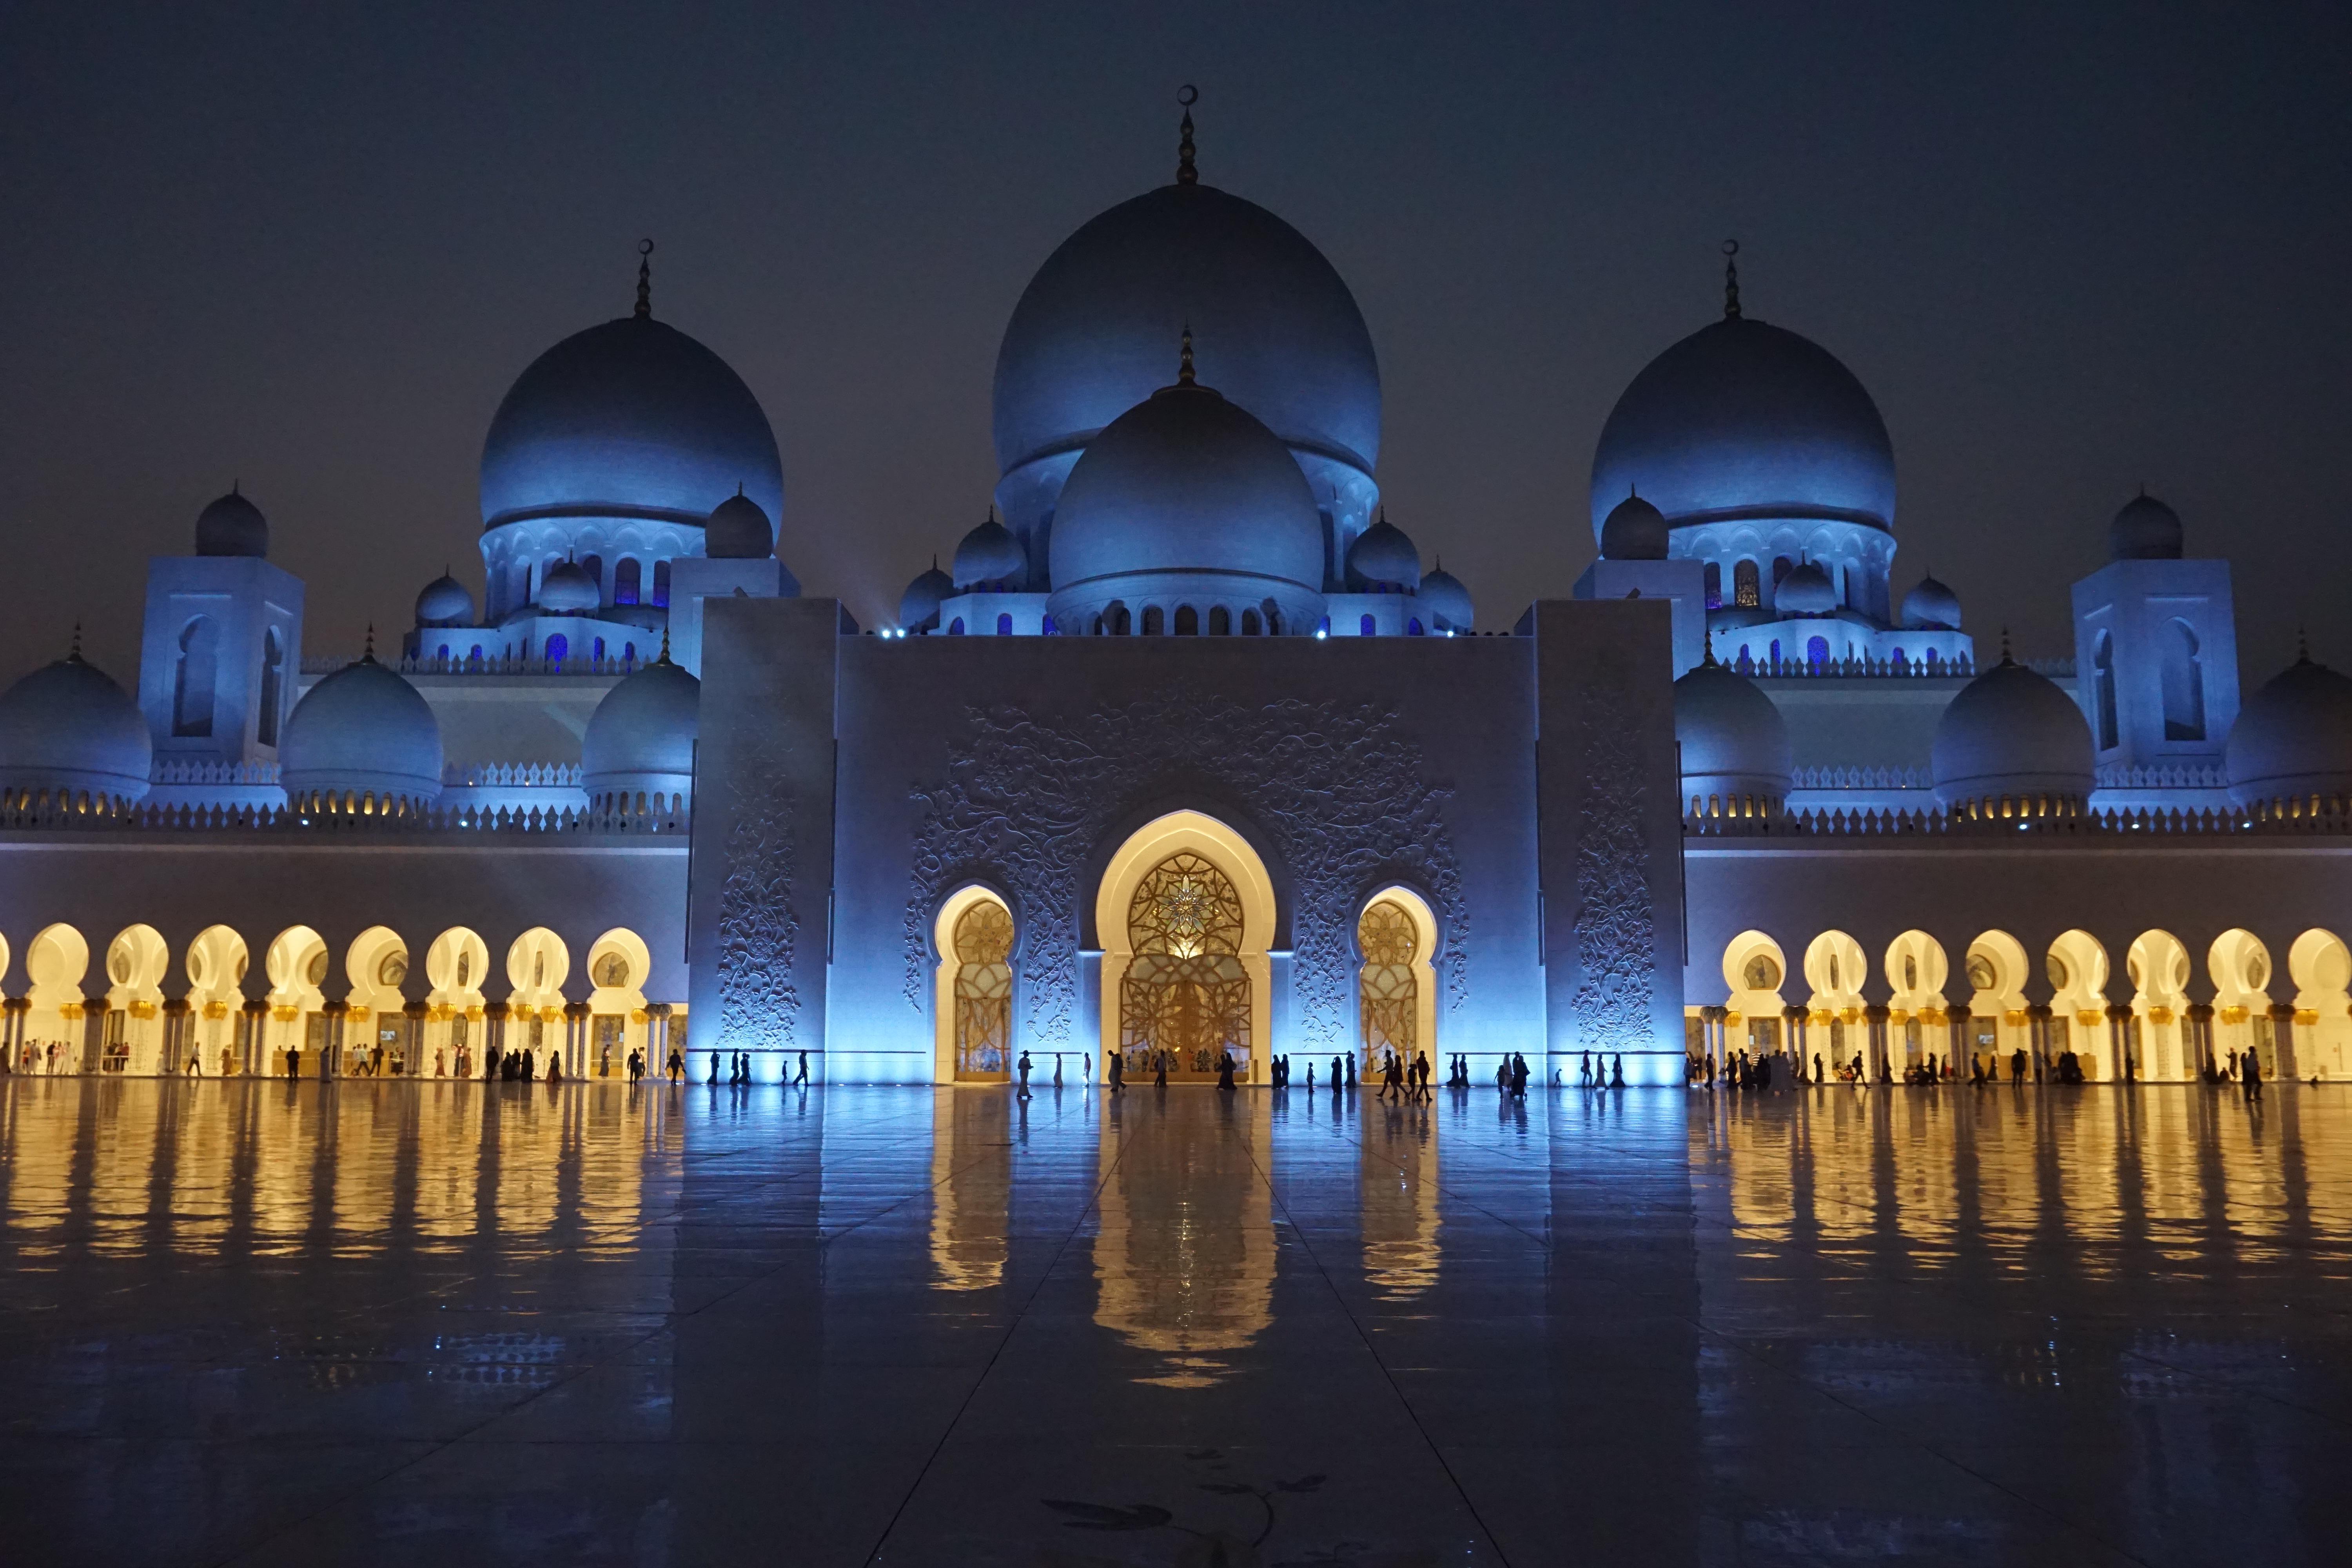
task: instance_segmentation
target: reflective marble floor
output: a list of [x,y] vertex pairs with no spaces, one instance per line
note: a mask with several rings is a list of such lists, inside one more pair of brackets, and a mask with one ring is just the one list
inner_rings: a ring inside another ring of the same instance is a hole
[[2352,1089],[2276,1088],[2261,1108],[2210,1089],[1822,1089],[1742,1098],[1542,1090],[1520,1108],[1480,1089],[1415,1110],[1282,1092],[980,1091],[48,1080],[0,1079],[0,1563],[1170,1564],[2347,1563],[2352,1551]]

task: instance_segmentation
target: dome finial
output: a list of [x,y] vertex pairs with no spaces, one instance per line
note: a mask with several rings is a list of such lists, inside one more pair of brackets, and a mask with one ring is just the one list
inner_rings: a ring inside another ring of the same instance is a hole
[[1721,249],[1726,258],[1725,315],[1726,320],[1737,320],[1741,318],[1741,311],[1736,258],[1740,246],[1735,237],[1725,241]]
[[2299,623],[2297,632],[2298,654],[2297,664],[2306,664],[2312,662],[2310,658],[2306,627]]
[[68,662],[78,663],[82,662],[81,640],[82,637],[82,624],[77,619],[72,631],[68,658]]
[[651,319],[651,309],[649,258],[655,248],[655,243],[650,237],[641,241],[639,247],[640,262],[634,314],[636,319]]
[[374,629],[372,622],[367,626],[362,663],[375,663],[373,645],[374,639]]
[[1198,100],[1198,89],[1190,83],[1180,89],[1177,98],[1184,111],[1181,120],[1179,158],[1176,183],[1182,185],[1191,185],[1198,183],[1193,136],[1194,129],[1190,109]]
[[1712,647],[1712,628],[1710,624],[1704,627],[1704,652],[1703,664],[1707,667],[1715,667],[1718,664]]
[[1197,385],[1195,373],[1192,335],[1188,321],[1181,332],[1178,385],[1189,387]]
[[2005,665],[2013,664],[2009,629],[2005,625],[2001,631],[2000,642],[2001,649],[2001,664]]
[[667,665],[671,663],[670,634],[667,623],[664,622],[661,647],[656,662],[663,665]]

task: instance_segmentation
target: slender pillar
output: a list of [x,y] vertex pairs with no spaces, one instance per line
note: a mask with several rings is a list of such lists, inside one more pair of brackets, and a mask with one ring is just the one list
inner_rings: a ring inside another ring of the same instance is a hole
[[1871,1073],[1874,1081],[1885,1081],[1891,1075],[1889,1025],[1892,1015],[1889,1007],[1881,1004],[1870,1004],[1864,1008]]
[[506,1025],[511,1011],[510,1004],[501,1001],[494,1001],[484,1004],[483,1053],[485,1060],[485,1078],[495,1079],[499,1075],[498,1065],[506,1051]]
[[410,1078],[427,1076],[428,1068],[424,1049],[425,1039],[425,1021],[429,1008],[423,1000],[406,1001],[403,1005],[404,1052],[404,1073]]
[[2295,1011],[2291,1004],[2274,1002],[2268,1010],[2273,1025],[2276,1062],[2275,1076],[2282,1080],[2292,1081],[2300,1077],[2300,1066],[2294,1031]]
[[1971,1058],[1970,1081],[1975,1078],[1974,1045],[1969,1034],[1969,1026],[1972,1016],[1971,1008],[1965,1003],[1947,1008],[1947,1061],[1953,1063],[1956,1082],[1958,1079],[1956,1063],[1958,1054],[1969,1054]]
[[563,1011],[566,1026],[566,1059],[565,1069],[567,1077],[579,1078],[586,1076],[591,1045],[589,1040],[591,1010],[586,1002],[575,1001],[566,1003]]
[[159,1070],[166,1077],[184,1072],[191,1054],[199,1055],[199,1071],[203,1065],[194,1042],[191,1005],[184,998],[165,1000],[162,1005],[163,1042]]
[[2032,1004],[2027,1008],[2032,1081],[2039,1083],[2044,1079],[2052,1023],[2054,1016],[2052,1007],[2042,1004]]
[[[2127,1004],[2111,1003],[2105,1008],[2116,1078],[2120,1081],[2137,1083],[2147,1071],[2147,1064],[2139,1059],[2131,1031],[2132,1009]],[[2195,1038],[2200,1030],[2193,1021],[2202,1005],[2192,1004],[2185,1012],[2184,1037],[2184,1060],[2187,1042]],[[2210,1016],[2210,1007],[2202,1007],[2203,1011]]]
[[319,1009],[326,1021],[325,1037],[318,1074],[322,1080],[337,1079],[344,1075],[342,1060],[345,1028],[349,1009],[344,1002],[328,1001]]

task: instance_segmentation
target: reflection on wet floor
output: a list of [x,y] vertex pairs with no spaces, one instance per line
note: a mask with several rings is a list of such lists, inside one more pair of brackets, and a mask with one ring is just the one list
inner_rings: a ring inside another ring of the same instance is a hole
[[2352,1419],[2352,1090],[2276,1088],[2261,1106],[2208,1089],[1540,1092],[1522,1104],[1480,1090],[1404,1108],[1326,1092],[837,1089],[0,1079],[0,1513],[14,1561],[1076,1563],[1281,1562],[2333,1562],[2347,1548],[2341,1464]]

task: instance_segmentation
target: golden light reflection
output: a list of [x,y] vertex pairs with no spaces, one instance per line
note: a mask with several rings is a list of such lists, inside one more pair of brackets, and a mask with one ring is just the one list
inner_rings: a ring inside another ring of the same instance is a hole
[[1435,1286],[1439,1276],[1438,1148],[1431,1106],[1391,1109],[1375,1102],[1367,1111],[1367,1123],[1360,1149],[1360,1194],[1365,1276],[1384,1301],[1407,1301]]
[[935,1111],[931,1170],[933,1203],[929,1243],[936,1289],[960,1291],[989,1289],[1002,1284],[1007,1256],[1013,1147],[1010,1129],[1010,1100],[1003,1090],[968,1090],[944,1095]]
[[1099,1145],[1103,1184],[1093,1255],[1097,1288],[1097,1323],[1160,1358],[1160,1369],[1136,1381],[1172,1388],[1207,1387],[1233,1372],[1228,1354],[1245,1348],[1269,1325],[1276,1260],[1270,1192],[1257,1152],[1269,1146],[1270,1097],[1215,1095],[1216,1135],[1204,1137],[1197,1123],[1180,1124],[1151,1097],[1131,1095],[1103,1118]]
[[2352,1101],[2329,1089],[2273,1089],[2264,1103],[2200,1085],[2147,1085],[2132,1090],[1816,1089],[1760,1098],[1718,1094],[1694,1097],[1689,1133],[1694,1173],[1716,1176],[1743,1257],[1761,1262],[1790,1244],[1880,1266],[1891,1251],[1928,1279],[1966,1257],[2025,1279],[2059,1268],[2083,1279],[2140,1278],[2149,1267],[2184,1278],[2208,1277],[2221,1249],[2240,1264],[2286,1261],[2317,1243],[2326,1260],[2352,1255],[2352,1185],[2324,1176],[2352,1154]]
[[299,1085],[261,1080],[17,1079],[0,1080],[0,1229],[20,1267],[59,1255],[68,1236],[91,1254],[284,1257],[324,1251],[337,1258],[462,1251],[490,1233],[505,1256],[519,1259],[638,1247],[644,1239],[646,1155],[675,1144],[679,1133],[658,1096],[473,1082]]

